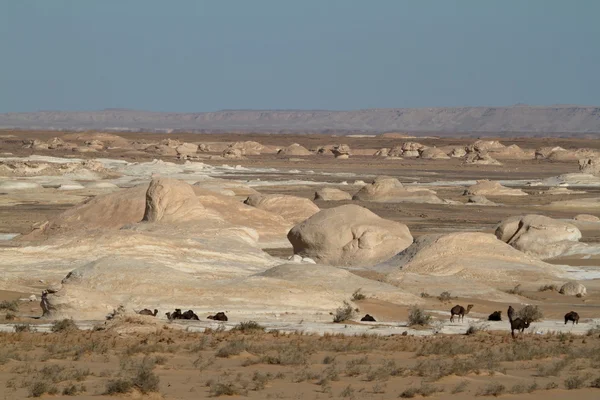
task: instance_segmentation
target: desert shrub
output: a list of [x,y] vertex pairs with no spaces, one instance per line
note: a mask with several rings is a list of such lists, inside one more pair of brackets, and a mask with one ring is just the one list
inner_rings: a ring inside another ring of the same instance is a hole
[[374,394],[383,394],[385,393],[386,385],[381,383],[375,383],[377,384],[373,385],[372,390]]
[[308,357],[305,351],[299,347],[295,346],[290,346],[279,350],[275,356],[270,355],[266,355],[261,358],[261,361],[267,364],[282,365],[300,365],[308,363]]
[[77,394],[86,392],[86,387],[83,385],[79,386],[79,387],[75,385],[70,385],[68,386],[67,386],[63,389],[62,394],[64,396],[76,396]]
[[36,330],[28,324],[17,324],[13,326],[14,331],[18,333],[23,332],[35,332]]
[[132,390],[132,385],[131,381],[124,379],[118,379],[114,380],[110,380],[107,384],[106,389],[104,393],[105,395],[122,394],[127,393]]
[[565,378],[564,384],[565,388],[569,390],[579,389],[583,387],[585,383],[585,379],[579,376],[573,376],[566,379]]
[[555,389],[559,386],[554,382],[549,382],[546,386],[546,390],[550,390]]
[[243,340],[236,340],[234,341],[228,342],[215,353],[216,357],[227,358],[232,355],[239,355],[242,351],[246,350],[246,342]]
[[596,388],[600,389],[600,377],[598,377],[598,378],[594,380],[590,383],[590,387],[595,388]]
[[354,397],[355,390],[350,386],[352,385],[349,385],[341,392],[340,397]]
[[5,316],[5,320],[10,321],[15,319],[16,318],[15,314],[14,314],[10,312],[7,312]]
[[497,382],[491,382],[483,388],[480,389],[476,394],[476,395],[481,396],[498,396],[504,393],[506,388],[505,387],[505,386]]
[[412,326],[419,325],[423,326],[427,325],[431,322],[432,316],[428,314],[422,309],[416,306],[412,306],[409,310],[408,321],[408,326]]
[[331,356],[327,355],[328,356],[325,356],[322,363],[325,364],[331,364],[335,361],[336,357],[335,356]]
[[468,386],[469,382],[465,380],[464,380],[460,382],[452,389],[451,393],[454,394],[456,394],[461,393],[465,391],[467,386]]
[[3,300],[5,301],[0,302],[0,310],[6,310],[14,312],[18,312],[19,303],[17,300],[11,301]]
[[550,291],[558,291],[559,289],[557,285],[555,284],[547,284],[540,286],[538,289],[539,292]]
[[512,294],[515,295],[522,295],[523,293],[522,289],[520,284],[517,284],[516,286],[511,289],[507,290],[506,289],[506,293]]
[[443,391],[443,389],[427,384],[425,384],[422,382],[420,387],[412,387],[405,390],[401,393],[399,397],[404,398],[412,398],[418,395],[425,397],[431,396],[434,393]]
[[368,371],[366,379],[369,381],[379,380],[379,381],[388,379],[391,376],[395,376],[399,375],[403,372],[403,368],[397,366],[394,360],[389,360],[379,367],[371,369]]
[[362,293],[362,289],[360,288],[359,287],[352,295],[352,299],[353,301],[364,300],[366,297],[367,296]]
[[600,325],[596,325],[595,327],[589,328],[587,332],[587,336],[591,336],[598,335],[600,336]]
[[131,381],[132,385],[144,394],[146,394],[159,391],[159,378],[153,371],[151,366],[143,363],[137,368],[137,370]]
[[552,376],[559,376],[560,372],[569,364],[569,360],[563,359],[554,363],[549,366],[538,366],[538,375],[543,377]]
[[517,317],[527,321],[533,322],[541,320],[543,318],[543,314],[541,310],[540,310],[538,306],[527,305],[519,310],[517,313]]
[[439,300],[442,302],[449,302],[452,298],[451,293],[447,291],[445,291],[439,294],[438,299]]
[[209,386],[209,392],[211,397],[227,396],[231,396],[238,395],[242,394],[240,390],[234,383],[230,382],[211,382]]
[[348,302],[344,301],[342,306],[336,309],[333,320],[333,322],[338,323],[349,320],[355,317],[355,312],[351,305]]
[[244,321],[235,326],[232,330],[244,333],[261,332],[265,330],[265,327],[264,327],[255,321]]
[[487,331],[489,325],[487,324],[470,324],[470,325],[466,332],[466,335],[471,335],[481,332]]
[[429,293],[425,292],[421,292],[420,297],[423,298],[429,298],[432,296]]
[[78,330],[78,328],[74,321],[71,319],[62,319],[64,320],[56,321],[52,324],[51,331],[56,333],[59,332],[67,332],[71,331]]
[[54,386],[44,381],[33,381],[29,386],[29,397],[40,397],[47,393],[47,394],[54,395],[58,393],[58,389]]

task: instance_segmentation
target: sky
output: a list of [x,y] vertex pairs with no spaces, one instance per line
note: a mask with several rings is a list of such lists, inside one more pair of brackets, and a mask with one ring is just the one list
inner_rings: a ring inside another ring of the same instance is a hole
[[522,103],[534,105],[571,104],[600,105],[600,1],[594,0],[360,0],[197,0],[193,1],[117,0],[88,1],[72,0],[0,0],[0,113],[51,110],[99,110],[107,108],[124,108],[153,111],[200,112],[227,109],[328,109],[333,110],[457,106],[501,106]]

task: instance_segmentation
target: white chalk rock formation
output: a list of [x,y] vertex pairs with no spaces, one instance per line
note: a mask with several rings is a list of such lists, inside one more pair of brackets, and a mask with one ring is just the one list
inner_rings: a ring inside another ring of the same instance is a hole
[[224,150],[222,154],[222,157],[226,159],[244,159],[244,153],[243,149],[230,147]]
[[578,282],[572,281],[566,283],[560,288],[559,293],[564,295],[573,296],[584,296],[587,294],[587,290],[585,286],[582,284]]
[[488,153],[469,153],[465,158],[465,164],[488,165],[502,165],[502,163],[495,159]]
[[540,215],[527,215],[510,217],[504,220],[496,227],[495,234],[498,239],[527,254],[543,259],[547,259],[559,256],[570,251],[574,244],[576,244],[582,236],[580,230],[574,225],[564,221],[554,219]]
[[323,188],[316,191],[315,194],[314,200],[335,201],[352,200],[352,195],[346,192],[339,189],[333,188]]
[[245,204],[279,215],[294,224],[301,222],[307,219],[320,211],[319,207],[314,204],[311,200],[304,198],[294,196],[274,194],[266,195],[257,194],[248,197],[244,202]]
[[205,209],[196,196],[192,187],[187,183],[177,180],[169,178],[158,178],[152,180],[146,193],[146,203],[145,212],[142,220],[149,222],[183,222],[203,217],[206,213]]
[[234,149],[241,149],[244,155],[260,155],[265,147],[260,143],[253,141],[246,141],[242,142],[235,142],[229,146]]
[[449,159],[450,157],[443,151],[442,150],[435,147],[429,147],[423,149],[419,151],[420,158],[425,159]]
[[288,238],[294,249],[294,253],[306,257],[310,257],[320,264],[339,265],[346,266],[371,265],[382,261],[390,257],[412,244],[412,237],[406,225],[396,222],[383,219],[365,208],[354,205],[345,205],[339,207],[322,210],[305,221],[292,228],[288,234]]
[[291,156],[308,156],[314,154],[304,147],[296,143],[289,146],[283,148],[279,150],[278,154],[280,155]]
[[191,156],[196,154],[198,150],[198,145],[191,143],[184,143],[176,147],[176,149],[177,155],[185,157],[187,156]]
[[396,203],[409,202],[420,203],[442,204],[443,200],[436,196],[435,192],[426,189],[410,190],[404,187],[397,179],[388,177],[377,177],[371,184],[363,187],[353,196],[353,200],[381,202]]
[[463,195],[474,196],[480,195],[481,196],[524,196],[528,194],[520,189],[513,189],[502,186],[499,182],[487,180],[480,180],[475,184],[466,189]]
[[342,159],[347,159],[351,155],[351,151],[349,146],[346,144],[335,145],[330,151],[334,154],[335,158]]
[[587,158],[585,159],[581,159],[578,161],[579,165],[579,169],[581,173],[594,175],[600,177],[600,158]]

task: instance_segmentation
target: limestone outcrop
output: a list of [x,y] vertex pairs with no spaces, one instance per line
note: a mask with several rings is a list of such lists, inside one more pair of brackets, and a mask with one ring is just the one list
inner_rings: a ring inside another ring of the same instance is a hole
[[377,177],[371,184],[363,187],[353,196],[353,200],[396,203],[408,202],[421,203],[442,204],[443,200],[436,196],[434,191],[427,189],[406,189],[397,179],[389,177]]
[[314,200],[335,201],[352,200],[352,195],[342,190],[334,188],[323,188],[316,191],[315,194]]
[[295,224],[303,221],[320,211],[319,207],[314,204],[311,200],[300,197],[285,195],[274,194],[266,195],[256,194],[248,197],[243,203],[269,212],[278,215]]
[[406,225],[396,222],[383,219],[365,208],[355,205],[345,205],[338,207],[322,210],[305,221],[293,227],[288,234],[288,238],[294,249],[294,253],[305,257],[309,257],[321,264],[350,266],[365,265],[371,265],[382,261],[390,257],[412,244],[412,237]]

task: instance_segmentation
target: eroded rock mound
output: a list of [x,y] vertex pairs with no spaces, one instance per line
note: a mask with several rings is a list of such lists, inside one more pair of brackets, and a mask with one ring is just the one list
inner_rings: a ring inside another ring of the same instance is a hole
[[313,154],[307,149],[299,144],[296,143],[289,146],[283,148],[279,150],[278,154],[280,155],[295,156],[308,156]]
[[191,185],[179,180],[168,178],[157,178],[152,180],[146,193],[146,206],[143,221],[152,222],[181,222],[199,218],[206,214],[205,209],[196,196]]
[[243,150],[242,151],[244,155],[260,155],[265,147],[260,143],[253,141],[245,141],[243,142],[236,142],[230,145],[231,148]]
[[496,151],[504,149],[506,146],[496,140],[478,140],[473,143],[472,148],[477,152],[483,152]]
[[341,144],[333,147],[334,148],[330,151],[334,154],[335,158],[342,159],[347,159],[351,155],[350,148],[347,144]]
[[406,189],[397,179],[389,177],[377,177],[371,184],[363,187],[353,196],[353,200],[396,203],[407,202],[440,204],[444,202],[434,194],[436,192],[426,189]]
[[467,153],[464,147],[456,147],[450,150],[449,156],[453,158],[461,158],[465,156],[466,156]]
[[351,266],[364,265],[371,265],[384,260],[390,257],[412,244],[412,237],[406,225],[396,222],[383,219],[365,208],[354,205],[345,205],[339,207],[322,210],[305,221],[292,228],[288,234],[288,238],[294,249],[294,253],[305,257],[309,257],[322,264]]
[[305,220],[320,211],[319,207],[314,204],[311,200],[304,198],[294,196],[274,194],[266,195],[257,194],[248,197],[243,203],[281,216],[293,223],[297,223]]
[[352,200],[352,195],[346,192],[339,189],[333,188],[323,188],[316,191],[314,199],[316,200],[333,201]]
[[503,165],[499,161],[493,158],[490,154],[486,153],[469,153],[465,158],[465,164],[490,165]]
[[389,280],[403,280],[405,274],[415,274],[436,277],[460,277],[468,280],[468,284],[481,283],[504,283],[508,281],[520,282],[522,280],[532,279],[537,282],[542,277],[555,278],[558,273],[558,268],[517,250],[496,238],[494,235],[476,232],[458,232],[460,233],[425,235],[418,237],[412,245],[391,259],[375,267],[379,271],[390,271]]
[[579,169],[581,173],[594,175],[600,177],[600,158],[587,158],[585,159],[581,159],[578,161],[579,165]]
[[570,250],[574,243],[578,242],[582,235],[577,227],[567,222],[553,219],[542,215],[526,215],[507,218],[496,227],[495,234],[498,239],[525,253],[542,259],[546,259],[558,256],[565,253]]
[[524,196],[528,194],[519,189],[513,189],[502,186],[499,182],[495,181],[485,180],[480,180],[475,184],[466,189],[463,195],[474,196]]
[[422,149],[419,153],[420,155],[420,158],[425,159],[449,159],[450,157],[443,151],[442,150],[435,147],[430,147]]
[[591,222],[600,222],[600,218],[594,215],[586,214],[579,214],[574,217],[574,220],[578,221]]
[[560,288],[559,293],[564,295],[573,296],[584,296],[587,294],[587,290],[585,286],[582,284],[578,282],[572,281],[566,283]]
[[475,196],[470,196],[467,201],[467,204],[483,205],[490,206],[497,206],[497,204],[491,201],[484,196],[480,195],[473,195]]
[[389,153],[390,153],[390,149],[388,148],[382,148],[378,150],[374,153],[374,156],[379,157],[388,157]]
[[244,153],[243,149],[230,147],[223,151],[222,156],[226,159],[244,159]]
[[198,145],[191,143],[184,143],[176,147],[177,156],[178,155],[183,157],[192,156],[196,154],[198,150]]

